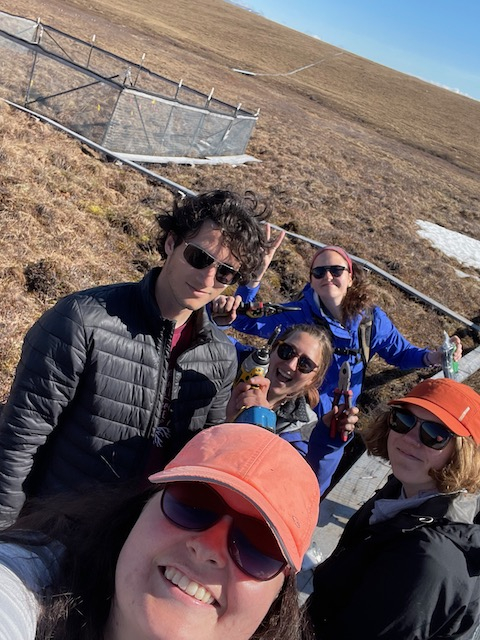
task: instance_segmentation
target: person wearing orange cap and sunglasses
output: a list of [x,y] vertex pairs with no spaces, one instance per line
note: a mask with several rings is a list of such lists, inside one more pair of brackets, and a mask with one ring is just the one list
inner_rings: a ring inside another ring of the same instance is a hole
[[0,534],[0,637],[10,640],[159,640],[239,640],[276,638],[300,640],[303,628],[295,581],[318,518],[319,493],[317,479],[308,464],[287,442],[263,428],[248,424],[222,424],[198,433],[163,470],[149,477],[150,487],[138,492],[131,487],[92,490],[82,497],[62,494],[42,502],[43,508],[21,517],[16,524]]
[[306,609],[313,623],[317,640],[349,640],[356,638],[399,640],[470,639],[480,622],[480,525],[474,523],[478,510],[480,483],[480,395],[467,385],[443,378],[424,380],[403,397],[389,402],[390,408],[361,432],[368,452],[390,462],[393,474],[382,488],[349,520],[333,554],[315,569],[313,594],[308,599]]
[[[311,434],[307,459],[317,474],[322,495],[324,495],[340,462],[346,445],[353,438],[354,420],[345,420],[333,433],[322,418],[331,410],[339,380],[339,374],[343,364],[348,361],[351,371],[351,402],[354,406],[346,412],[353,417],[358,411],[355,406],[362,389],[365,370],[369,360],[377,354],[391,365],[403,369],[419,368],[441,364],[442,353],[440,349],[434,351],[411,344],[398,330],[383,310],[373,304],[373,296],[363,269],[354,263],[346,250],[338,246],[326,246],[317,250],[310,261],[310,279],[304,288],[299,299],[285,304],[286,309],[278,314],[256,318],[235,314],[240,302],[250,302],[254,300],[259,288],[261,280],[285,234],[281,232],[265,255],[262,268],[248,285],[239,287],[235,296],[219,296],[211,302],[212,316],[216,323],[231,326],[237,331],[266,338],[270,336],[276,326],[281,325],[283,329],[298,323],[317,324],[324,327],[330,332],[335,350],[333,360],[319,389],[320,400],[316,408],[318,424]],[[462,345],[458,336],[452,336],[456,349],[454,356],[456,361],[461,357]],[[371,337],[362,339],[368,331]],[[362,347],[368,341],[368,349]]]

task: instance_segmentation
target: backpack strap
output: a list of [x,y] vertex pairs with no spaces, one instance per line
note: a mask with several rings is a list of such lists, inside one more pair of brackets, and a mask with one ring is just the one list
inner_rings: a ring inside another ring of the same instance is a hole
[[358,333],[360,349],[360,354],[365,368],[366,368],[370,358],[370,352],[373,317],[373,310],[370,308],[365,309],[363,317],[358,328]]
[[[359,348],[347,348],[335,347],[334,352],[336,355],[353,356],[357,358],[357,362],[361,360],[365,370],[370,358],[370,351],[373,317],[373,310],[370,308],[366,308],[358,327],[358,336]],[[315,314],[313,316],[315,324],[326,329],[333,343],[334,337],[327,320],[323,317]]]

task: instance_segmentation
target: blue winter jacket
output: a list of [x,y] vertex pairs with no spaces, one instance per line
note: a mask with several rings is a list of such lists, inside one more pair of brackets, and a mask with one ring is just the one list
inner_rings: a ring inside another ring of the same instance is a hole
[[[238,316],[232,326],[237,330],[247,334],[269,338],[276,326],[281,325],[282,329],[301,323],[327,325],[331,332],[335,349],[348,350],[359,350],[358,327],[364,315],[360,314],[345,326],[316,305],[312,286],[308,283],[303,290],[301,299],[287,303],[285,306],[300,307],[299,310],[285,311],[274,315],[257,318]],[[383,310],[374,306],[373,311],[370,350],[370,360],[376,353],[388,363],[401,369],[419,368],[424,366],[424,356],[430,350],[419,348],[411,344],[398,330]],[[332,476],[340,461],[345,444],[340,437],[330,438],[329,430],[320,419],[310,438],[307,458],[319,478],[322,495],[330,484]],[[337,386],[340,368],[345,359],[349,361],[352,374],[351,381],[352,401],[355,405],[362,388],[364,365],[358,353],[348,356],[335,353],[323,383],[320,388],[320,402],[315,411],[320,418],[332,408],[334,390]],[[259,288],[250,288],[243,286],[238,288],[236,295],[240,295],[245,303],[254,300]]]

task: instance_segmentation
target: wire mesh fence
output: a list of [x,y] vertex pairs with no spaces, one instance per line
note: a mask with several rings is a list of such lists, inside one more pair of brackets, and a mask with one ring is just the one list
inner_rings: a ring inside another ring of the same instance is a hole
[[95,37],[88,43],[44,24],[0,11],[0,96],[48,117],[114,152],[154,158],[181,156],[195,158],[244,154],[259,115],[231,105],[177,82],[168,79],[145,68],[143,62],[136,64],[95,46]]

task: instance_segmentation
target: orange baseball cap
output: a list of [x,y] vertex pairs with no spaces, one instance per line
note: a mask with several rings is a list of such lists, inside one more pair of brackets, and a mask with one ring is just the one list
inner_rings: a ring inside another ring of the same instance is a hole
[[254,425],[242,423],[226,423],[203,430],[190,440],[164,470],[151,476],[149,480],[153,483],[165,483],[179,481],[196,481],[225,487],[238,493],[250,502],[263,517],[271,529],[288,564],[297,571],[301,569],[302,559],[309,546],[313,532],[318,520],[320,495],[318,481],[312,469],[299,453],[285,440],[265,429]]
[[353,269],[352,260],[348,254],[343,248],[338,246],[331,245],[329,246],[325,246],[317,250],[312,259],[310,265],[310,270],[313,266],[314,262],[319,255],[326,251],[332,251],[337,253],[344,258],[347,263],[350,275],[353,273]]
[[471,387],[448,378],[427,379],[418,384],[402,398],[391,401],[387,404],[409,404],[421,407],[429,411],[445,424],[455,435],[466,437],[471,436],[476,444],[480,444],[480,395],[474,391]]

